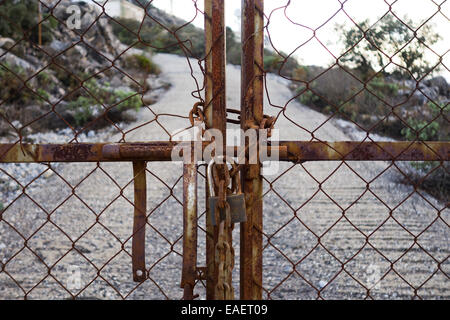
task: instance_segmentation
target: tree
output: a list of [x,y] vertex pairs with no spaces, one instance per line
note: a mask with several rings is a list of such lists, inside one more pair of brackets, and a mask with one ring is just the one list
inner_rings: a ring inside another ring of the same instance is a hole
[[336,31],[341,33],[341,40],[346,48],[352,48],[341,60],[346,64],[360,71],[363,76],[368,77],[375,72],[373,70],[379,71],[389,63],[389,57],[395,55],[394,61],[400,61],[401,67],[395,66],[388,70],[384,69],[382,73],[386,74],[390,72],[398,76],[404,76],[408,71],[412,73],[414,77],[419,78],[434,68],[426,59],[425,54],[427,50],[426,45],[430,46],[435,43],[440,39],[439,35],[435,33],[431,25],[426,24],[415,32],[411,26],[415,25],[410,19],[406,18],[400,20],[391,15],[387,15],[370,28],[369,20],[365,20],[357,26],[349,29],[342,25],[336,25]]

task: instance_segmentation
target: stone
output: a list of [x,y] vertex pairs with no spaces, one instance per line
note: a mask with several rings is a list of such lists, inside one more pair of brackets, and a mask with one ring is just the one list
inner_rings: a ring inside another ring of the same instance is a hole
[[36,68],[30,63],[24,59],[20,58],[13,54],[9,52],[7,52],[7,53],[0,57],[0,62],[8,64],[12,66],[14,66],[22,68],[22,69],[35,71]]
[[13,39],[4,37],[0,37],[0,48],[9,49],[14,45],[15,41]]
[[439,94],[446,97],[449,97],[450,93],[450,87],[446,80],[443,76],[438,76],[436,77],[435,77],[426,81],[425,82],[426,85],[430,87],[436,87],[438,91]]
[[49,48],[53,50],[56,53],[58,53],[67,49],[70,45],[70,43],[69,42],[65,42],[58,40],[54,39],[49,45]]

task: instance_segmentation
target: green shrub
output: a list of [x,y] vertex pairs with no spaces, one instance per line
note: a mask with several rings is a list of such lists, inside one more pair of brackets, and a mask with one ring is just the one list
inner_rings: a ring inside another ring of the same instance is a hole
[[77,126],[81,127],[82,126],[83,126],[93,118],[93,113],[94,107],[95,109],[97,105],[94,100],[86,97],[81,96],[76,99],[76,100],[69,103],[69,108],[70,108],[75,110],[74,117]]
[[28,89],[24,87],[23,81],[28,77],[24,69],[18,66],[12,66],[6,63],[2,65],[0,63],[0,101],[4,101],[8,104],[16,104],[25,105],[33,102],[40,99],[35,93]]
[[114,94],[117,103],[118,102],[124,100],[124,101],[119,104],[118,104],[117,108],[119,108],[119,110],[124,110],[133,109],[137,111],[142,107],[142,103],[140,95],[139,95],[135,92],[127,92],[119,90],[118,90],[114,92]]
[[296,59],[292,57],[288,57],[288,54],[282,52],[278,53],[274,51],[268,49],[264,49],[264,56],[263,60],[264,66],[264,70],[271,73],[278,74],[289,79],[296,80],[296,72],[300,67],[300,66]]
[[[19,0],[5,0],[1,2],[2,14],[7,17],[10,17],[11,20],[3,18],[0,19],[0,35],[3,37],[8,37],[17,40],[21,39],[25,36],[34,43],[38,42],[38,13],[37,1]],[[52,17],[49,17],[44,13],[43,17],[48,17],[41,23],[42,29],[42,40],[43,44],[51,42],[53,37],[53,33],[52,29],[56,28],[58,21]]]
[[[403,128],[401,132],[405,139],[409,141],[419,140],[423,141],[444,140],[449,140],[448,131],[441,130],[441,125],[445,126],[449,123],[439,115],[442,113],[443,114],[450,109],[450,105],[447,104],[446,106],[443,104],[439,106],[431,102],[430,101],[427,105],[431,113],[427,116],[417,117],[412,116],[407,119],[408,127]],[[441,136],[443,132],[443,136]]]
[[41,88],[38,88],[36,91],[38,95],[36,98],[40,103],[44,103],[49,100],[50,96],[48,92]]
[[[355,122],[367,128],[376,127],[372,130],[381,134],[387,134],[398,138],[402,136],[401,133],[402,126],[400,124],[388,123],[387,121],[382,125],[377,125],[379,121],[392,111],[391,105],[395,105],[395,101],[399,88],[398,84],[385,78],[381,75],[375,77],[366,83],[364,89],[364,84],[360,82],[343,70],[339,68],[334,68],[322,73],[324,69],[312,71],[313,68],[302,68],[300,67],[294,70],[294,78],[300,81],[309,81],[309,90],[298,96],[297,100],[303,104],[325,113],[336,113],[336,115]],[[296,90],[297,94],[305,88],[304,84],[298,84]],[[356,77],[360,77],[360,74],[355,70],[351,71],[355,73]]]
[[129,46],[133,45],[137,48],[143,49],[147,49],[151,51],[178,54],[186,54],[190,57],[201,58],[205,53],[205,46],[203,30],[192,25],[193,24],[186,25],[180,29],[178,25],[166,26],[168,30],[157,24],[152,22],[151,19],[146,19],[142,25],[138,22],[131,19],[116,18],[112,23],[113,31],[120,41]]
[[83,85],[91,94],[79,95],[71,101],[69,103],[67,107],[75,111],[74,114],[75,125],[81,127],[93,120],[98,110],[101,115],[102,114],[107,111],[102,105],[109,109],[109,112],[119,113],[131,109],[138,111],[142,105],[141,99],[140,95],[133,91],[127,92],[119,90],[111,91],[111,89],[106,86],[106,88],[98,86],[98,85],[95,79],[91,79],[87,81]]
[[320,98],[312,92],[310,90],[306,90],[308,91],[303,92],[298,98],[301,103],[305,105],[313,105],[317,104],[320,100]]
[[[449,111],[450,105],[437,105],[431,102],[427,104],[430,112],[426,117],[423,113],[418,117],[412,116],[407,119],[408,127],[403,128],[401,132],[405,139],[409,141],[431,141],[436,140],[447,141],[450,139],[448,131],[448,121],[442,115]],[[437,161],[417,161],[409,163],[416,170],[408,175],[409,181],[439,199],[447,200],[450,195],[450,184],[449,165],[445,161],[442,165]]]
[[160,74],[161,70],[159,68],[151,59],[144,55],[140,54],[132,54],[134,55],[127,56],[125,60],[125,66],[128,68],[141,71],[146,73],[147,74]]

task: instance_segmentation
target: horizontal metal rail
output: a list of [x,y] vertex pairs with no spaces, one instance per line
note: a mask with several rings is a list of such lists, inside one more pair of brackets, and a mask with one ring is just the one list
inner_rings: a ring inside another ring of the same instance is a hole
[[[267,146],[269,155],[271,151],[277,149],[279,153],[279,161],[301,162],[306,161],[440,161],[450,161],[450,142],[359,142],[343,141],[339,142],[299,141],[280,141],[278,146]],[[180,142],[150,142],[148,143],[123,143],[119,144],[107,143],[47,144],[0,144],[0,163],[64,162],[100,162],[123,161],[171,161],[172,151]],[[238,147],[229,147],[233,153],[237,157]],[[205,149],[211,142],[203,142],[201,147]]]

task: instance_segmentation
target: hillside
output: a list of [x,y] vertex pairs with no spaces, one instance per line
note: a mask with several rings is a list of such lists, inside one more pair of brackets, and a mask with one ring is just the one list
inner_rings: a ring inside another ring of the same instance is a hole
[[0,110],[0,136],[17,136],[17,130],[24,136],[36,132],[57,130],[70,127],[75,130],[84,129],[89,130],[102,128],[118,122],[135,120],[134,113],[144,104],[151,104],[155,102],[159,93],[168,86],[156,77],[159,72],[158,68],[152,61],[151,52],[137,48],[128,49],[114,34],[111,26],[105,18],[95,19],[101,13],[96,6],[81,2],[77,3],[81,9],[81,25],[79,29],[69,30],[61,21],[65,21],[70,17],[67,12],[68,2],[63,2],[56,6],[51,17],[44,12],[43,34],[41,47],[37,42],[37,28],[32,28],[29,32],[23,31],[33,26],[29,12],[35,8],[28,8],[25,0],[18,3],[8,1],[1,7],[12,16],[17,15],[23,30],[11,29],[10,24],[0,23],[0,95],[2,99]]

